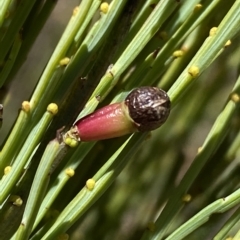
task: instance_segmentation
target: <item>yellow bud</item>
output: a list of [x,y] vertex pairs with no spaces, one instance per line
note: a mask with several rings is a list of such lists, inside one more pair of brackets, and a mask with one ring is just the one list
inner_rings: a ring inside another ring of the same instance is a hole
[[197,4],[194,9],[194,13],[195,12],[199,11],[202,7],[202,4]]
[[70,168],[67,168],[65,171],[65,172],[69,177],[73,177],[75,173],[74,169]]
[[224,47],[227,47],[231,45],[231,40],[229,40],[225,43]]
[[52,103],[48,105],[47,110],[49,112],[53,114],[54,115],[56,115],[58,112],[58,108],[57,104],[53,103]]
[[200,153],[202,151],[203,147],[199,147],[197,153]]
[[199,68],[196,66],[192,66],[188,69],[188,73],[194,78],[198,77],[199,73]]
[[78,146],[78,142],[79,143],[77,140],[73,139],[71,139],[71,142],[69,146],[73,148]]
[[86,182],[86,186],[88,189],[88,190],[92,191],[94,189],[95,185],[95,183],[96,183],[94,179],[88,179]]
[[69,61],[70,63],[70,58],[66,57],[60,60],[60,65],[62,66],[64,66],[68,65]]
[[182,197],[182,201],[186,203],[191,201],[192,198],[190,194],[186,194]]
[[238,103],[240,100],[240,96],[236,93],[232,93],[230,96],[231,100],[235,103]]
[[78,6],[74,8],[73,12],[73,16],[76,16],[79,11],[79,7]]
[[210,29],[209,36],[214,36],[216,34],[217,28],[218,27],[214,27]]
[[71,138],[70,137],[66,137],[65,139],[64,137],[64,143],[69,146],[70,146],[71,142]]
[[23,200],[19,197],[21,196],[15,195],[11,195],[9,200],[11,200],[9,201],[13,203],[13,205],[17,206],[21,206],[23,202]]
[[8,166],[4,168],[4,175],[6,175],[11,171],[12,167],[10,166]]
[[22,110],[27,113],[30,111],[30,102],[28,101],[23,101],[22,104]]
[[177,58],[180,57],[182,57],[184,53],[182,50],[177,50],[173,52],[173,56]]
[[107,2],[103,2],[100,6],[100,11],[105,14],[107,13],[109,8],[109,4]]

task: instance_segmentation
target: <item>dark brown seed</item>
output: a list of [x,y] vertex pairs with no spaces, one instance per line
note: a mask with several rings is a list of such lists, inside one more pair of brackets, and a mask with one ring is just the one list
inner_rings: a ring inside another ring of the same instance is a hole
[[135,89],[129,94],[125,100],[125,104],[128,106],[129,114],[132,119],[136,124],[139,131],[150,131],[155,129],[161,126],[167,119],[169,115],[171,106],[170,100],[166,92],[161,89],[154,87],[141,87]]

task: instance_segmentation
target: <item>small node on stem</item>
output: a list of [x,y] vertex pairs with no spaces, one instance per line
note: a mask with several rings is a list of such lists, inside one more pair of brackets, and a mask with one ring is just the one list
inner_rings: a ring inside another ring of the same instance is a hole
[[192,66],[188,69],[188,73],[194,78],[198,77],[200,71],[198,67],[196,66]]
[[88,190],[92,191],[94,189],[95,185],[95,183],[96,183],[94,179],[88,179],[86,182],[86,186]]
[[52,103],[48,105],[47,110],[49,112],[54,115],[56,115],[58,112],[58,108],[57,104],[53,103]]
[[202,151],[203,147],[199,147],[197,151],[198,154]]
[[4,168],[4,175],[10,174],[8,173],[11,171],[12,167],[10,166],[8,166]]
[[159,34],[160,38],[165,41],[168,39],[168,35],[166,31],[161,31]]
[[194,12],[198,12],[202,7],[202,4],[197,4],[194,8]]
[[64,143],[70,147],[73,148],[77,146],[79,141],[69,136],[67,136],[63,138]]
[[59,235],[57,239],[58,240],[68,240],[69,239],[69,235],[66,233],[62,233],[64,234]]
[[68,168],[65,170],[65,174],[69,176],[69,177],[73,177],[75,173],[74,169],[70,168]]
[[71,143],[71,138],[70,137],[66,137],[65,139],[64,137],[64,143],[69,146]]
[[186,194],[182,197],[182,201],[186,203],[190,202],[192,198],[193,197],[189,194]]
[[22,110],[27,113],[30,112],[30,102],[28,101],[23,101],[22,104]]
[[70,58],[66,57],[62,59],[61,59],[59,63],[61,66],[65,66],[68,65],[69,61],[70,63]]
[[185,53],[181,50],[177,50],[173,52],[173,57],[178,58],[183,56],[184,54]]
[[60,212],[58,210],[54,209],[49,208],[44,217],[45,220],[54,219],[55,219],[59,216]]
[[217,29],[217,27],[214,27],[210,29],[209,36],[213,36],[216,35]]
[[11,201],[13,205],[17,206],[21,206],[23,203],[23,201],[20,196],[16,195],[11,195],[9,199],[10,203]]
[[105,14],[107,13],[109,8],[109,4],[107,2],[103,2],[100,6],[100,11]]
[[231,45],[231,40],[228,40],[225,44],[224,46],[225,48]]
[[76,16],[79,11],[79,7],[78,6],[74,8],[73,11],[73,16]]
[[154,232],[155,228],[155,223],[154,222],[150,222],[147,224],[147,228],[150,232]]
[[230,96],[231,100],[235,103],[239,103],[240,99],[240,97],[237,93],[234,93],[230,94]]
[[74,139],[72,139],[70,147],[72,147],[73,148],[78,146],[79,141]]
[[112,64],[110,64],[107,69],[105,74],[106,74],[111,80],[113,76],[114,78],[114,73],[111,71],[114,65]]

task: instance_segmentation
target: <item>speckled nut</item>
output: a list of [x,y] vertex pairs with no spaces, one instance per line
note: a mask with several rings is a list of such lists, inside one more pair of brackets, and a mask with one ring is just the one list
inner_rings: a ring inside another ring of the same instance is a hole
[[151,87],[142,87],[134,89],[127,97],[125,100],[125,104],[127,105],[130,116],[136,125],[139,131],[150,131],[155,129],[161,126],[167,119],[169,115],[171,106],[170,100],[166,92],[161,89],[155,87]]

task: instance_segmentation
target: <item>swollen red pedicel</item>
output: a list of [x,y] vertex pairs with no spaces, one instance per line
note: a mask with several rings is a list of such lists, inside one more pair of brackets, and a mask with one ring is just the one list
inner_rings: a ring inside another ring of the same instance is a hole
[[113,138],[140,131],[151,131],[161,126],[168,118],[170,111],[171,104],[168,96],[166,92],[156,87],[139,87],[130,92],[124,101],[108,105],[92,113],[77,121],[72,128],[67,132],[67,136],[73,137],[79,141],[92,141]]

